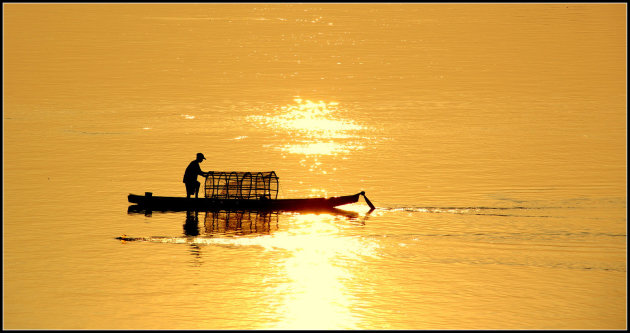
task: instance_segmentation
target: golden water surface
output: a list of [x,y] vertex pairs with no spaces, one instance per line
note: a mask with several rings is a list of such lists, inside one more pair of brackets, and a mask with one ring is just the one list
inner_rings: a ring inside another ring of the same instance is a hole
[[[3,326],[9,329],[626,329],[627,226],[627,127],[627,8],[626,4],[225,4],[32,4],[3,4]],[[199,151],[208,158],[200,165],[204,171],[275,171],[280,179],[280,197],[320,197],[364,192],[378,208],[371,213],[362,199],[339,214],[223,212],[128,214],[128,193],[184,196],[183,170]]]

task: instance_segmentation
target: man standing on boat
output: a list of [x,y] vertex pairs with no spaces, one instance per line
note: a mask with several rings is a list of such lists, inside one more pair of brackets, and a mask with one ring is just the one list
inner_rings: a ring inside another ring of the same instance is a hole
[[183,181],[186,187],[187,197],[188,199],[193,193],[195,196],[197,199],[200,186],[200,182],[196,180],[198,175],[206,176],[208,173],[203,172],[200,167],[199,163],[206,159],[202,153],[197,153],[196,159],[190,162],[184,173]]

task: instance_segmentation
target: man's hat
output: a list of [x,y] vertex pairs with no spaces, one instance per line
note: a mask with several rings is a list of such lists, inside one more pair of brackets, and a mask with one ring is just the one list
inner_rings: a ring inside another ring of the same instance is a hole
[[198,158],[205,159],[206,159],[202,153],[197,153],[197,158],[200,159]]

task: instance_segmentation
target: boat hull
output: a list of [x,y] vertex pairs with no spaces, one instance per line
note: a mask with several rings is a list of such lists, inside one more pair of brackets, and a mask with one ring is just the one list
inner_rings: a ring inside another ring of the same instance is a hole
[[128,201],[135,204],[140,208],[147,210],[160,211],[208,210],[251,210],[262,211],[267,210],[284,211],[327,210],[343,205],[357,202],[363,192],[352,195],[324,198],[279,199],[222,199],[173,197],[153,196],[150,192],[143,195],[128,194]]

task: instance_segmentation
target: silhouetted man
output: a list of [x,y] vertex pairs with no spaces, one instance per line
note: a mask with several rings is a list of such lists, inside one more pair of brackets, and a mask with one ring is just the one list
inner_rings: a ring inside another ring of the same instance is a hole
[[204,173],[200,168],[199,163],[206,159],[202,153],[197,153],[196,159],[190,162],[184,173],[183,181],[186,187],[187,197],[188,199],[193,193],[197,199],[200,186],[200,182],[196,180],[198,175],[206,176],[209,173]]

